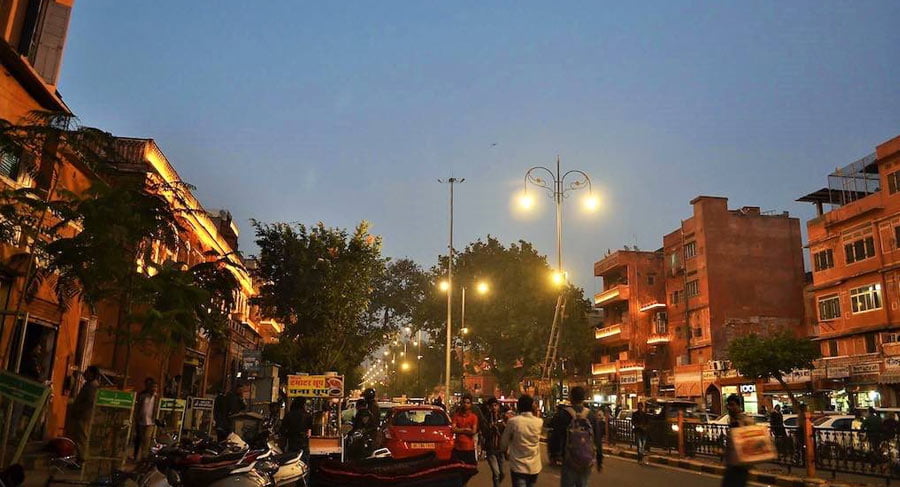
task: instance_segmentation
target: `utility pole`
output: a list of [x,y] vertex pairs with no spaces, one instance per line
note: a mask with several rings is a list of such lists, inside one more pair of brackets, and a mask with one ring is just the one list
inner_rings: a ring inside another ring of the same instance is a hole
[[439,182],[449,184],[449,247],[447,284],[448,282],[447,294],[446,346],[445,357],[445,405],[449,406],[451,394],[450,384],[451,364],[452,330],[452,313],[453,265],[454,255],[453,238],[454,216],[454,188],[455,184],[464,182],[465,178],[454,178],[452,177],[445,180],[439,180]]

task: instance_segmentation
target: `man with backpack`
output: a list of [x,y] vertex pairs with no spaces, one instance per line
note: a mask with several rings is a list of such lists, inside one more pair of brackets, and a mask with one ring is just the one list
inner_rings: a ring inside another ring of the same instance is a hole
[[550,422],[551,433],[548,443],[551,461],[556,464],[561,464],[561,487],[587,487],[592,467],[602,472],[602,437],[595,414],[583,404],[587,394],[583,387],[577,386],[570,389],[570,406],[560,408]]

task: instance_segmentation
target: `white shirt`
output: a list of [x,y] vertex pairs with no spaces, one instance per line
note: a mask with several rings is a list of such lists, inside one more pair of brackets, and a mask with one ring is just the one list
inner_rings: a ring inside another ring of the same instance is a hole
[[149,426],[154,424],[155,402],[156,396],[155,394],[152,395],[143,393],[140,398],[141,400],[138,406],[139,408],[138,424],[145,426]]
[[500,451],[508,451],[509,456],[510,470],[513,472],[532,475],[540,472],[542,468],[540,449],[540,440],[544,422],[528,411],[509,419],[501,439]]

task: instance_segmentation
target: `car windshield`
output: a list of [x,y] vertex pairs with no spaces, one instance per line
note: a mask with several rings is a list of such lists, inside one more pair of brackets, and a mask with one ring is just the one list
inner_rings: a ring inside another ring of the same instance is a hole
[[429,410],[422,410],[414,409],[401,411],[396,414],[393,419],[393,425],[398,426],[445,426],[449,425],[449,420],[443,411]]

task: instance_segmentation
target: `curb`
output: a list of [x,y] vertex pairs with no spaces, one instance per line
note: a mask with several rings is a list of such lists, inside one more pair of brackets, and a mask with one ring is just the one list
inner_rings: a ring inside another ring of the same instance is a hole
[[[828,485],[832,487],[844,487],[848,484],[832,483],[820,478],[808,478],[767,473],[750,470],[749,481],[779,487],[807,487],[814,486],[818,487]],[[646,455],[646,459],[650,463],[720,476],[724,474],[725,466],[659,455]],[[609,447],[603,447],[604,454],[635,460],[637,459],[637,452]]]

